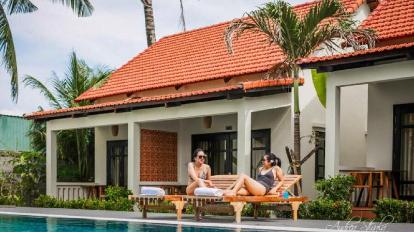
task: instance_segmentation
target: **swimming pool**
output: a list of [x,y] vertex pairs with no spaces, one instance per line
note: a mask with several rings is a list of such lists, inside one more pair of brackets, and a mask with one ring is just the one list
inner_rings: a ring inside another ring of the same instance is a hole
[[225,228],[199,227],[175,225],[166,225],[146,223],[112,221],[100,220],[87,220],[83,219],[61,218],[39,217],[4,215],[0,215],[0,232],[40,232],[44,231],[63,232],[101,232],[105,231],[118,232],[153,232],[157,231],[176,232],[229,232],[237,231],[248,232],[253,232],[254,230],[243,229]]

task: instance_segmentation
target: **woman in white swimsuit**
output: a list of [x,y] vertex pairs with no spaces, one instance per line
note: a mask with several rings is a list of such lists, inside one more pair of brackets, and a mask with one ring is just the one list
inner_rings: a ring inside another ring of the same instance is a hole
[[199,187],[214,187],[210,179],[211,175],[211,169],[209,165],[205,164],[206,159],[206,155],[202,149],[196,149],[193,154],[192,158],[193,162],[188,163],[188,184],[186,190],[187,195],[192,195],[194,194],[194,190]]

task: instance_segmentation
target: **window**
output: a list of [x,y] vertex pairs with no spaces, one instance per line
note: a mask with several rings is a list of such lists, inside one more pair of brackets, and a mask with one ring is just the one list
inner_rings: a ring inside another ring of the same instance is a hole
[[325,175],[325,132],[324,128],[321,128],[317,127],[319,128],[314,128],[315,144],[316,151],[315,154],[315,180],[317,180],[324,179]]

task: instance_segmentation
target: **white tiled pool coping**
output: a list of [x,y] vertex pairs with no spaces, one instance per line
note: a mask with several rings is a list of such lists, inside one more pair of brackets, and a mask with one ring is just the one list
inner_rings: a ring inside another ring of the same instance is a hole
[[114,221],[125,222],[148,223],[156,224],[175,225],[189,226],[202,227],[211,227],[218,228],[216,227],[227,228],[241,229],[262,230],[285,231],[321,232],[333,232],[333,231],[337,232],[342,230],[338,230],[315,228],[292,227],[276,226],[264,226],[254,225],[234,224],[212,223],[205,223],[189,222],[166,220],[137,219],[126,219],[118,218],[98,217],[80,216],[66,215],[48,214],[40,213],[33,213],[11,212],[4,212],[0,210],[0,215],[28,216],[39,217],[61,218],[76,219],[96,220],[103,221]]

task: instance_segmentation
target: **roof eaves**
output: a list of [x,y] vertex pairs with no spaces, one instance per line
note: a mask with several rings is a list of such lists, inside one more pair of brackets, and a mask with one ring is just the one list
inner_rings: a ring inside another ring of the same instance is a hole
[[373,50],[373,52],[368,51],[359,53],[355,55],[351,54],[345,54],[322,58],[320,59],[308,59],[299,64],[301,68],[306,69],[316,69],[320,72],[330,72],[347,69],[357,68],[370,66],[382,64],[385,62],[393,62],[402,60],[412,60],[414,57],[414,41],[413,43],[409,43],[404,46],[403,45],[397,46],[389,46],[382,48],[384,49]]

